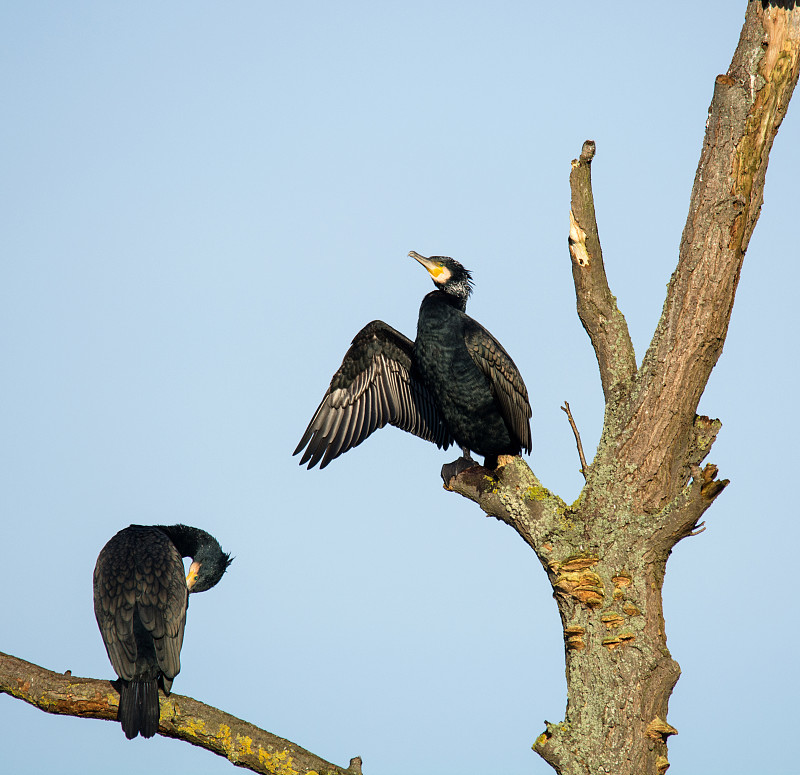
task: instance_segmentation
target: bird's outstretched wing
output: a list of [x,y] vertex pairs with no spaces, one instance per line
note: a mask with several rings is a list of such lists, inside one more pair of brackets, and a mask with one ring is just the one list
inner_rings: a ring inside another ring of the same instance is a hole
[[414,367],[414,346],[412,341],[384,322],[377,320],[366,325],[354,338],[324,397],[293,454],[297,454],[305,448],[299,464],[308,463],[309,469],[321,461],[320,467],[324,468],[333,459],[359,444],[377,429],[388,423],[446,449],[453,440],[444,423],[431,394],[418,376]]
[[519,371],[511,358],[498,341],[482,326],[472,319],[465,316],[465,342],[469,353],[473,360],[487,378],[499,405],[501,413],[508,427],[517,438],[522,449],[529,453],[532,448],[530,424],[532,413],[526,387]]
[[[171,680],[180,671],[180,652],[184,631],[188,592],[184,578],[184,569],[181,557],[167,536],[156,528],[132,526],[120,532],[109,541],[99,555],[94,574],[94,604],[97,621],[112,665],[119,676],[127,680],[134,680],[154,648],[158,666],[165,676],[165,687],[168,691]],[[150,639],[151,646],[143,642],[143,638]]]

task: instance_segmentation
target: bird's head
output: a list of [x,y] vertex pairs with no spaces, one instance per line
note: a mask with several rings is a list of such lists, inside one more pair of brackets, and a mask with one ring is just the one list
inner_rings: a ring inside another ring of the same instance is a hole
[[472,290],[472,284],[471,273],[460,263],[451,257],[439,256],[425,257],[411,250],[408,255],[416,260],[427,269],[438,289],[466,301]]
[[231,556],[223,551],[218,541],[212,535],[201,529],[180,524],[169,526],[158,526],[171,540],[182,557],[191,557],[192,559],[186,578],[186,584],[190,592],[201,592],[209,589],[218,583],[232,561]]
[[218,544],[216,549],[204,545],[193,559],[186,577],[186,583],[189,591],[193,593],[206,591],[218,583],[233,560],[229,554],[223,552]]

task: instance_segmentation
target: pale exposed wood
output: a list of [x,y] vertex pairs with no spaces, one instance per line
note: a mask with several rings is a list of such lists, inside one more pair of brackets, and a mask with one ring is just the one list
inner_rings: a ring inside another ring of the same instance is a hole
[[595,153],[594,141],[587,140],[584,144],[579,158],[572,161],[570,176],[571,197],[569,245],[576,293],[578,315],[592,342],[598,361],[602,385],[606,401],[610,401],[619,391],[627,389],[636,372],[635,355],[626,322],[609,288],[604,266],[595,213],[591,182],[591,163]]

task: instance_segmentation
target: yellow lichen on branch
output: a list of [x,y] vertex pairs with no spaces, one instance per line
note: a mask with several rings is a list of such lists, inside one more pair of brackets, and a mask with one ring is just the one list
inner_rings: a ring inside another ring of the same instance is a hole
[[[341,768],[288,741],[225,712],[188,697],[172,694],[168,697],[160,696],[160,720],[158,734],[186,741],[222,756],[238,766],[267,775],[356,775],[359,770]],[[113,684],[107,680],[76,677],[51,671],[7,654],[0,653],[0,692],[22,700],[48,713],[106,720],[117,719],[119,696]]]

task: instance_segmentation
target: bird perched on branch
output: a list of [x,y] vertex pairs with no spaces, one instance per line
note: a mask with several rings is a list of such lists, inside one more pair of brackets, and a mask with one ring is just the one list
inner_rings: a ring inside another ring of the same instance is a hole
[[513,455],[531,451],[530,408],[527,391],[518,369],[503,347],[486,329],[465,313],[467,300],[472,290],[471,274],[455,259],[439,256],[427,258],[412,251],[408,254],[428,270],[437,289],[425,296],[420,307],[416,341],[412,341],[381,320],[372,321],[356,335],[319,406],[293,454],[305,449],[299,463],[323,467],[388,423],[445,448],[454,441],[462,448],[463,457],[443,469],[447,479],[474,464],[469,451],[485,456],[485,466],[496,468],[498,454]]
[[[183,525],[163,526],[132,525],[117,533],[100,551],[94,572],[94,605],[96,618],[111,664],[119,677],[120,697],[118,718],[128,740],[140,735],[146,738],[154,736],[158,728],[160,714],[158,692],[159,686],[168,696],[174,679],[180,670],[180,655],[183,639],[189,592],[202,592],[216,585],[232,561],[213,536],[200,529]],[[185,579],[182,557],[192,557],[192,562]]]

